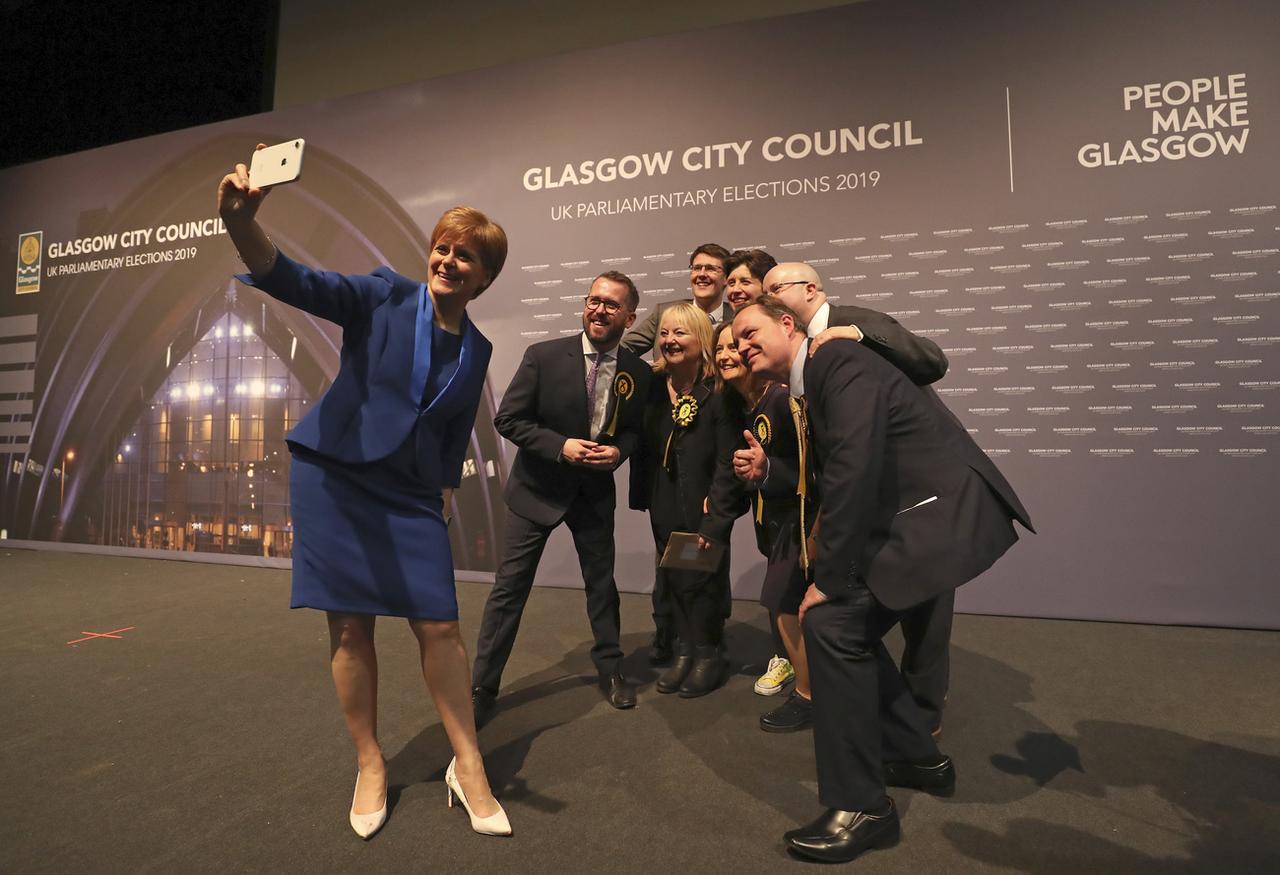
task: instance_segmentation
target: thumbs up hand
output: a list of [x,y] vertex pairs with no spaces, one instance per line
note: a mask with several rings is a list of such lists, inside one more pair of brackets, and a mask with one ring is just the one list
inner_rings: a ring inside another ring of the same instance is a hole
[[746,483],[754,487],[759,487],[768,474],[768,462],[766,453],[752,431],[744,430],[743,434],[747,444],[746,449],[736,450],[733,455],[733,465],[735,476]]

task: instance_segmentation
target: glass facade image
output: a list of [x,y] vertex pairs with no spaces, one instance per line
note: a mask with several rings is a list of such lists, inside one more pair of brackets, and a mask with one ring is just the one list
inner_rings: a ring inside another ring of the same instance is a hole
[[102,483],[100,508],[86,508],[101,521],[101,531],[89,536],[103,545],[279,557],[290,557],[292,534],[288,503],[288,451],[284,438],[312,401],[287,365],[261,338],[258,327],[229,311],[217,319],[186,357],[175,365],[139,417],[118,442]]

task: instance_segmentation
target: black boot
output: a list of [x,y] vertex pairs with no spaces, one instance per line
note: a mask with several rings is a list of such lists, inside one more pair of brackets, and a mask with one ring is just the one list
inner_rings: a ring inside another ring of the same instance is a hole
[[694,666],[694,648],[681,641],[677,641],[674,648],[675,652],[675,658],[673,664],[657,679],[656,688],[659,693],[669,694],[677,692]]
[[707,695],[725,682],[727,673],[727,663],[721,655],[718,644],[697,646],[695,651],[694,664],[684,681],[679,687],[679,695],[684,698],[691,698]]

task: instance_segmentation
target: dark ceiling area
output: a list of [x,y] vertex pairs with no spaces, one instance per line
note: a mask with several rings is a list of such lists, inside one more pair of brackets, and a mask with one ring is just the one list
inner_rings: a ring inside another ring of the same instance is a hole
[[272,109],[275,53],[280,0],[203,0],[188,2],[148,0],[2,0],[4,46],[0,51],[3,110],[0,139],[0,168]]

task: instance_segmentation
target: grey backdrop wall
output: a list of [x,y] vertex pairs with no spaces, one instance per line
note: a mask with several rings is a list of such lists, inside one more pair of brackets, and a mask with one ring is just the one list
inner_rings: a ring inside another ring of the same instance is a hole
[[[56,367],[61,325],[89,275],[103,307],[80,316],[82,333],[109,318],[111,287],[148,290],[129,324],[144,327],[188,312],[194,301],[164,308],[165,281],[151,265],[94,264],[123,251],[71,256],[58,247],[72,239],[210,215],[214,180],[257,139],[307,138],[324,171],[273,195],[262,216],[282,245],[326,268],[366,271],[381,259],[410,274],[421,270],[421,232],[450,204],[472,202],[501,220],[513,240],[506,274],[472,309],[482,329],[497,341],[489,380],[495,404],[528,342],[576,331],[579,303],[591,276],[613,267],[635,275],[647,305],[685,292],[687,251],[707,238],[815,263],[834,297],[890,312],[947,349],[953,368],[938,390],[1018,488],[1040,529],[959,597],[962,611],[1268,627],[1280,625],[1273,569],[1280,553],[1267,525],[1280,448],[1277,187],[1275,18],[1271,3],[1239,1],[1183,3],[871,3],[612,46],[359,95],[8,170],[3,234],[16,260],[19,234],[42,230],[41,291],[4,297],[0,317],[25,319],[14,342],[33,356],[0,368],[0,410],[11,410],[1,523],[38,534],[59,487],[51,473],[75,429],[94,428],[119,441],[136,411],[75,422],[75,408],[95,387],[90,363],[76,376]],[[482,416],[462,496],[468,543],[458,545],[463,568],[492,569],[508,454]],[[643,515],[619,512],[619,583],[632,590],[651,585],[652,545]],[[192,272],[172,282],[221,284],[236,265],[228,243],[216,236],[190,241]],[[734,545],[735,593],[754,595],[762,568],[743,520]],[[541,584],[580,585],[568,538],[556,536],[538,577]],[[305,339],[319,370],[331,374],[336,361],[324,326],[295,326],[279,313],[272,320]],[[56,428],[20,411],[46,394],[62,416]],[[751,63],[732,63],[707,47],[749,46]]]
[[[857,0],[652,0],[641,4],[624,0],[487,0],[469,5],[463,14],[448,4],[418,0],[380,0],[372,4],[354,4],[340,0],[281,0],[274,108],[280,109],[461,72],[546,57],[589,48],[614,45],[647,37],[683,32],[861,2]],[[730,52],[754,55],[748,47],[724,47],[711,38],[697,51],[723,57]]]

